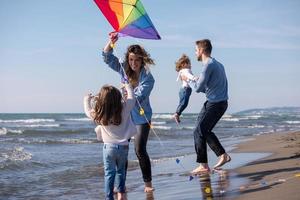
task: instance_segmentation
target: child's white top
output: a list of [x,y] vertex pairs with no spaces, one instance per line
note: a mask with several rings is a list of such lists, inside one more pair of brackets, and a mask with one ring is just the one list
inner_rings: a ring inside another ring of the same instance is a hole
[[[131,117],[130,112],[133,108],[135,105],[135,99],[133,95],[133,91],[132,87],[128,84],[127,85],[126,83],[125,88],[127,91],[127,99],[124,103],[123,101],[123,106],[121,124],[117,126],[118,125],[107,125],[109,126],[98,125],[95,129],[96,134],[99,141],[103,141],[104,143],[117,144],[124,145],[128,145],[128,139],[129,139],[136,134],[137,134],[137,130],[135,125],[133,123]],[[91,114],[94,111],[91,106],[91,96],[88,95],[84,97],[84,109],[85,113],[90,119],[94,120]]]
[[183,75],[187,77],[189,79],[187,80],[182,80],[182,87],[190,87],[190,83],[191,81],[195,81],[196,79],[196,78],[193,74],[190,68],[185,68],[181,69],[178,73],[177,81],[181,80],[181,75]]

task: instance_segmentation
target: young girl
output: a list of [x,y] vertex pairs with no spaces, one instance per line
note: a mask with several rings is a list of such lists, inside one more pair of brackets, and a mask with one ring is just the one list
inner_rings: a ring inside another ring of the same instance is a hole
[[[183,54],[175,64],[176,66],[176,70],[178,73],[177,81],[180,79],[182,82],[182,87],[179,92],[179,104],[174,115],[174,120],[175,118],[176,123],[180,123],[180,116],[184,109],[187,107],[192,90],[190,86],[190,83],[197,80],[197,77],[194,76],[191,70],[191,63],[189,57],[184,54]],[[188,79],[187,80],[183,80],[180,76],[184,76]]]
[[144,188],[144,192],[152,192],[154,189],[152,185],[152,177],[151,164],[149,156],[147,152],[147,143],[150,130],[150,126],[152,115],[152,110],[150,100],[150,95],[152,90],[154,86],[155,81],[148,67],[150,65],[154,65],[154,61],[143,47],[139,45],[130,45],[127,49],[125,56],[124,62],[120,62],[118,58],[114,55],[112,45],[116,43],[118,39],[118,34],[110,34],[109,41],[105,46],[102,53],[104,62],[106,63],[108,67],[115,71],[123,76],[127,76],[128,80],[134,89],[134,95],[137,101],[131,113],[132,119],[137,128],[138,133],[134,138],[135,152],[138,159],[142,174],[145,187]]
[[130,113],[135,105],[135,99],[133,96],[133,92],[132,88],[129,84],[125,84],[125,89],[127,93],[127,99],[123,102],[121,93],[118,89],[112,86],[108,85],[103,86],[98,94],[94,98],[95,104],[93,109],[91,103],[92,96],[90,94],[84,97],[84,109],[85,113],[90,119],[94,120],[97,125],[95,129],[97,135],[97,139],[104,142],[103,149],[103,158],[105,177],[105,199],[110,200],[114,200],[113,192],[115,176],[117,173],[117,184],[118,200],[126,200],[125,191],[126,166],[128,155],[128,140],[137,133],[136,128],[131,119]]

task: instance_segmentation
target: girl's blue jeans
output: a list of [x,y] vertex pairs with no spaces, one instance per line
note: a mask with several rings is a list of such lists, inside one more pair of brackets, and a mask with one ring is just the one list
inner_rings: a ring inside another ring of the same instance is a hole
[[187,106],[188,105],[190,96],[192,92],[192,89],[189,87],[184,87],[180,89],[179,94],[179,104],[176,110],[176,113],[180,116],[181,114]]
[[121,193],[125,193],[126,168],[126,165],[128,157],[128,145],[108,144],[104,144],[103,147],[103,158],[105,177],[105,196],[107,200],[113,200],[114,198],[113,196],[114,182],[116,176],[116,185],[117,191]]

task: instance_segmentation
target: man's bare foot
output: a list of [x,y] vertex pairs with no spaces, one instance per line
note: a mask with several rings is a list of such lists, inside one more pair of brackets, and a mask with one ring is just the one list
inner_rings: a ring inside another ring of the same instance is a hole
[[209,173],[210,171],[210,169],[208,165],[206,164],[200,164],[200,166],[196,168],[192,171],[190,172],[193,174],[205,173]]
[[182,121],[180,121],[180,117],[176,112],[173,116],[176,123],[178,124]]
[[127,200],[127,197],[125,193],[122,193],[118,192],[117,195],[117,199],[120,200]]
[[214,167],[214,169],[217,169],[224,165],[226,163],[231,161],[231,157],[226,153],[225,153],[221,155],[219,161],[218,162]]
[[149,193],[149,192],[153,192],[154,190],[154,188],[152,186],[152,182],[145,182],[145,185],[144,192]]

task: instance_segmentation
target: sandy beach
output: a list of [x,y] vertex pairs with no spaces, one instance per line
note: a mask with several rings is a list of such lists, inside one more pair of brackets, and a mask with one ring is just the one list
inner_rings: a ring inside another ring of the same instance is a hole
[[[180,164],[176,164],[175,159],[176,158],[157,163],[153,163],[153,182],[156,189],[153,194],[147,195],[142,192],[143,186],[142,182],[136,178],[127,180],[128,186],[128,199],[145,199],[149,200],[158,199],[210,199],[236,199],[240,200],[249,199],[299,199],[300,178],[295,175],[300,173],[300,132],[292,132],[290,133],[278,133],[268,134],[252,137],[248,140],[237,144],[235,149],[231,151],[232,161],[225,166],[221,172],[206,175],[190,177],[189,171],[197,166],[194,154],[185,156],[180,158]],[[210,151],[209,156],[211,165],[216,162],[215,155]],[[235,147],[234,143],[231,147]]]
[[295,175],[300,173],[300,132],[292,132],[290,133],[276,133],[257,136],[251,141],[238,145],[238,148],[233,152],[269,152],[273,154],[267,157],[250,163],[245,166],[239,168],[235,171],[239,174],[238,176],[247,178],[250,182],[241,188],[241,194],[235,199],[242,200],[253,199],[257,200],[262,199],[285,199],[294,200],[299,199],[300,182],[300,178]]

